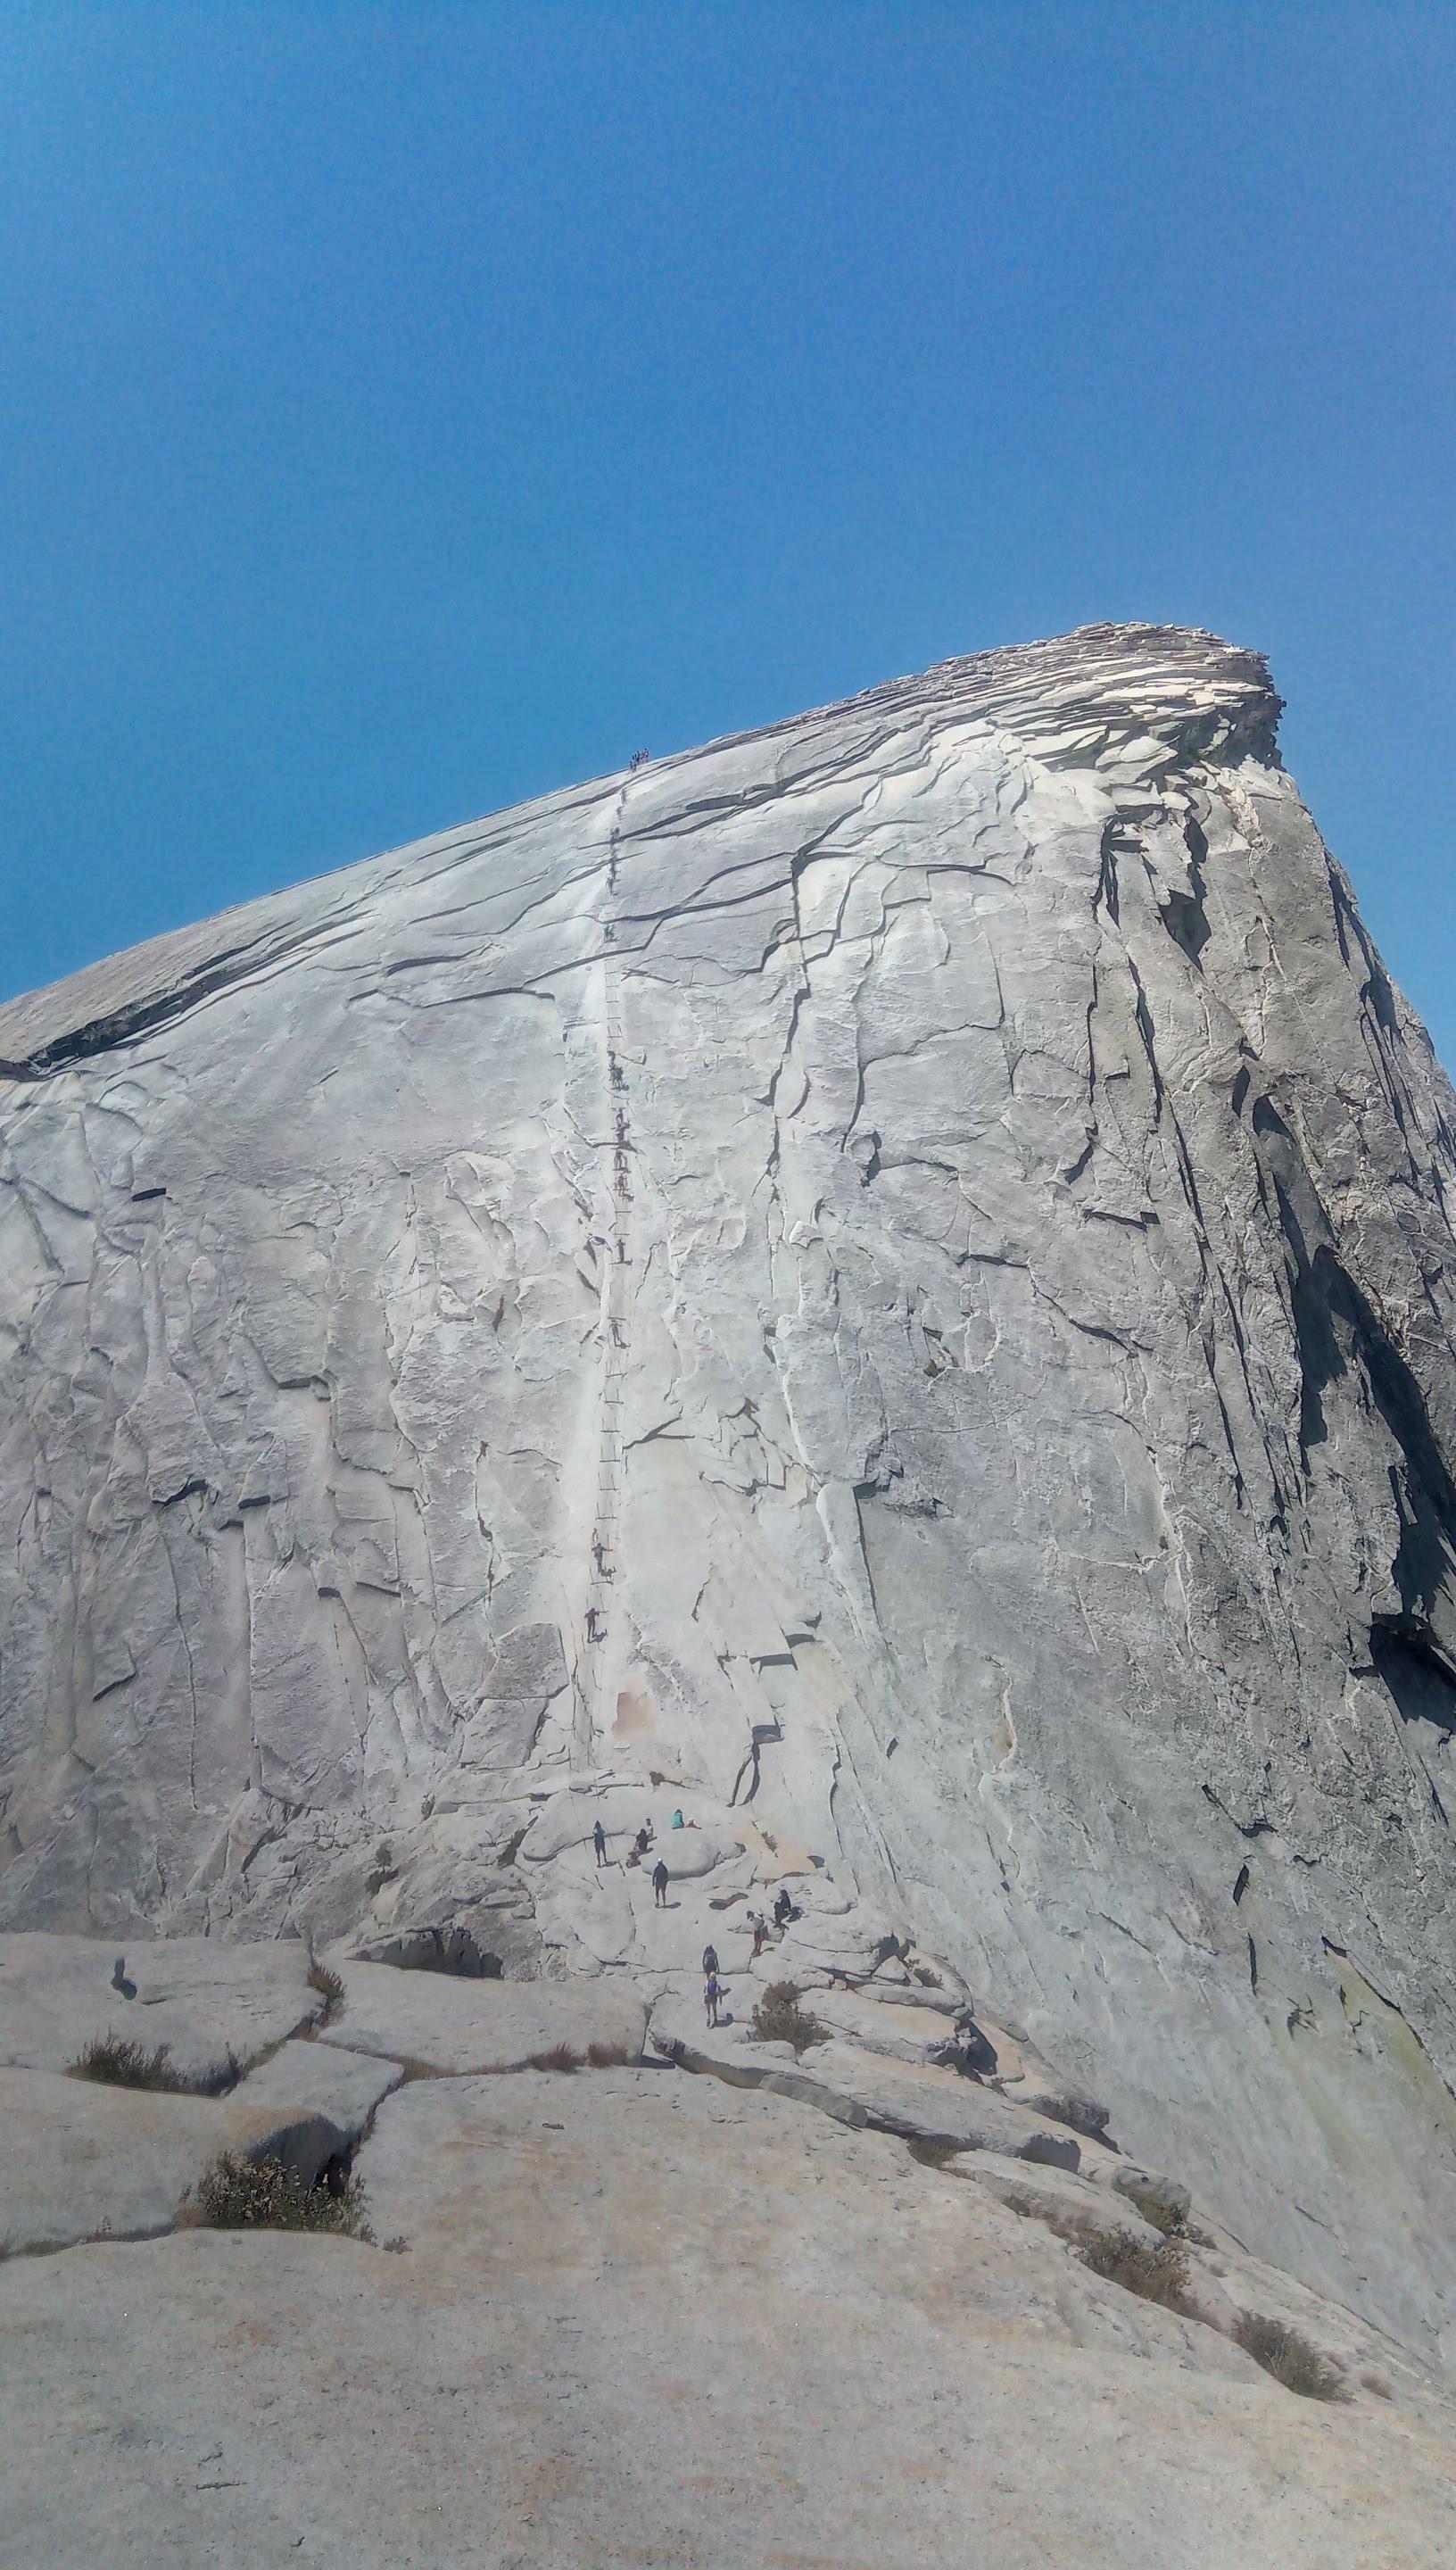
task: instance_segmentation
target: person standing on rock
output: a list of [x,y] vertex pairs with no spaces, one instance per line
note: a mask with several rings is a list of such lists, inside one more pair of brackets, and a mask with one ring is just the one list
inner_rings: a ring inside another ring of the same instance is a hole
[[656,1907],[665,1907],[667,1890],[669,1880],[668,1869],[660,1858],[653,1871],[652,1878]]
[[703,1948],[702,1967],[705,1976],[718,1974],[719,1960],[714,1945],[710,1942]]
[[706,1972],[704,1998],[706,2020],[709,2028],[716,2028],[718,2021],[718,2011],[721,1995],[721,1987],[716,1967]]
[[767,1925],[761,1913],[751,1912],[748,1916],[748,1924],[753,1933],[753,1944],[752,1959],[757,1960],[762,1952],[767,1933]]
[[599,1870],[606,1864],[606,1837],[601,1819],[598,1817],[594,1825],[592,1836],[596,1865]]

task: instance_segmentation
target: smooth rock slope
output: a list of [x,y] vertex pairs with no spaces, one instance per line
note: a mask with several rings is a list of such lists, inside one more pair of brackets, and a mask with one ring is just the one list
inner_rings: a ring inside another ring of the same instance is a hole
[[[1420,2351],[1449,2357],[1456,2267],[1451,1739],[1456,1726],[1456,1389],[1451,1091],[1275,753],[1277,702],[1259,657],[1182,630],[1104,628],[967,661],[456,831],[135,951],[0,1012],[0,1925],[124,1935],[306,1933],[371,1957],[620,1977],[643,2000],[682,1998],[708,1932],[740,1969],[747,1912],[782,1875],[805,1893],[782,1953],[800,1980],[852,1984],[929,1953],[1108,2108],[1124,2148],[1182,2177],[1237,2236]],[[674,1863],[670,1910],[620,1861],[648,1804]]]
[[[0,2565],[125,2570],[138,2561],[265,2570],[303,2560],[346,2570],[661,2562],[861,2570],[870,2562],[1009,2570],[1114,2559],[1136,2570],[1445,2569],[1456,2505],[1449,2396],[1382,2334],[1264,2267],[1203,2223],[1174,2245],[1180,2279],[1172,2303],[1130,2290],[1127,2258],[1166,2262],[1171,2246],[1130,2201],[1131,2164],[1094,2142],[1080,2172],[981,2147],[927,2152],[833,2105],[845,2039],[809,2051],[815,2079],[745,2091],[746,2045],[696,2075],[581,2036],[619,2026],[620,1990],[358,1966],[327,1991],[328,2023],[263,2052],[227,2098],[111,2090],[39,2067],[1,2071],[0,2319],[7,2435],[0,2442]],[[351,2234],[207,2227],[216,2199],[198,2182],[220,2152],[333,2160],[354,2145]],[[1332,2396],[1302,2396],[1255,2359],[1248,2322],[1293,2326]],[[217,1939],[211,1995],[242,1997],[261,1954]],[[1013,2111],[970,2077],[922,2064],[922,2078],[1013,2123]],[[35,2005],[34,1937],[0,1938],[0,2013],[11,1966],[25,1970]],[[911,2007],[859,1992],[852,2009],[868,2037]],[[409,2068],[375,2055],[382,2007],[399,2029]],[[447,2020],[457,2066],[419,2057]]]

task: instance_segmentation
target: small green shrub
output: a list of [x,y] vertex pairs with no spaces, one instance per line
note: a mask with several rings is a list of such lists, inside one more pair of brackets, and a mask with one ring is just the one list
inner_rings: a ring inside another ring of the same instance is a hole
[[377,1847],[373,1866],[366,1878],[365,1889],[369,1898],[373,1900],[398,1871],[390,1842],[381,1842]]
[[829,2039],[829,2029],[803,2007],[797,1986],[788,1980],[770,1984],[755,2006],[752,2023],[752,2039],[762,2042],[788,2042],[798,2054]]
[[1298,2332],[1283,2323],[1253,2313],[1244,2313],[1237,2322],[1233,2334],[1237,2343],[1268,2372],[1284,2387],[1301,2396],[1329,2401],[1346,2398],[1341,2369]]
[[539,2070],[561,2073],[573,2073],[582,2067],[581,2058],[568,2042],[563,2041],[528,2057],[528,2066]]
[[72,2077],[137,2090],[179,2094],[221,2095],[236,2085],[240,2065],[230,2051],[222,2068],[188,2075],[177,2068],[165,2043],[152,2048],[111,2031],[88,2042],[80,2056],[69,2066]]
[[1148,2244],[1128,2228],[1097,2233],[1084,2240],[1079,2254],[1092,2273],[1139,2297],[1179,2312],[1187,2309],[1189,2284],[1186,2251],[1171,2239]]
[[187,2201],[194,2222],[201,2227],[224,2229],[264,2228],[346,2236],[370,2244],[374,2236],[367,2223],[362,2181],[349,2172],[310,2187],[283,2162],[266,2157],[251,2161],[224,2153],[204,2174]]
[[341,2012],[344,2002],[344,1983],[338,1973],[314,1957],[310,1957],[307,1977],[308,1985],[323,1997],[325,2004],[321,2015],[316,2021],[320,2027],[329,2024]]

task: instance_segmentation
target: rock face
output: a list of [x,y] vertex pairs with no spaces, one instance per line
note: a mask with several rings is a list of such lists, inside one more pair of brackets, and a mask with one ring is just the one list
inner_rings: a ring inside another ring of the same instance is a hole
[[412,2081],[385,2100],[357,2164],[379,2242],[190,2230],[129,2247],[101,2244],[0,2263],[0,2338],[8,2428],[0,2455],[0,2563],[13,2570],[86,2563],[88,2570],[281,2570],[302,2560],[333,2570],[563,2570],[563,2565],[658,2565],[1013,2570],[1057,2561],[1153,2570],[1449,2570],[1453,2411],[1379,2349],[1349,2348],[1349,2399],[1332,2405],[1291,2396],[1224,2335],[1095,2277],[1054,2227],[1078,2181],[1012,2161],[972,2184],[787,2100],[648,2069]]
[[45,1934],[0,1936],[0,2065],[64,2071],[94,2042],[111,2036],[152,2051],[164,2046],[175,2071],[203,2090],[221,2092],[257,2057],[314,2025],[324,2014],[324,1998],[309,1985],[299,1944],[260,1945],[229,1953],[207,1938],[181,1939],[135,1948],[130,1963],[93,1939]]
[[[1172,2243],[1165,2234],[1188,2200],[1089,2135],[1084,2153],[975,2080],[883,2050],[921,2010],[864,1988],[821,1995],[855,2026],[794,2056],[786,2040],[755,2044],[738,2009],[753,1981],[735,1970],[726,2030],[675,2032],[678,2000],[655,2009],[648,2054],[631,2058],[623,1982],[457,1976],[365,1964],[345,1967],[324,2021],[254,2055],[228,2096],[159,2094],[26,2067],[0,2070],[0,2354],[10,2433],[0,2443],[0,2565],[194,2563],[265,2570],[307,2554],[340,2570],[399,2570],[398,2564],[814,2563],[840,2570],[886,2561],[963,2570],[969,2529],[983,2570],[1114,2559],[1134,2570],[1363,2570],[1373,2561],[1445,2570],[1453,2507],[1453,2402],[1429,2371],[1369,2325],[1264,2266],[1203,2215]],[[209,2227],[217,2196],[202,2181],[223,2152],[276,2161],[326,2186],[352,2163],[345,2231]],[[76,1939],[0,1934],[0,2018],[54,2053],[75,2016]],[[212,1939],[205,1953],[159,1939],[146,1950],[184,2006],[207,1999],[259,2044],[258,1980],[300,1947]],[[1273,2329],[1303,2350],[1305,2397],[1258,2358]]]
[[103,2238],[134,2239],[165,2235],[177,2225],[180,2203],[225,2152],[242,2159],[280,2161],[311,2187],[326,2164],[346,2147],[347,2133],[312,2107],[283,2106],[242,2096],[223,2102],[186,2095],[160,2095],[95,2084],[49,2072],[0,2070],[0,2119],[6,2137],[0,2176],[0,2238],[6,2258],[47,2253]]
[[640,2056],[645,2028],[644,2013],[628,1992],[593,1987],[498,1987],[485,1994],[472,1983],[365,1963],[345,1968],[343,2021],[323,2030],[322,2043],[349,2051],[401,2057],[425,2072],[448,2075],[518,2071],[560,2046],[579,2063],[593,2044],[621,2061]]
[[[415,1940],[508,1974],[619,1971],[649,1996],[695,1965],[704,1925],[734,1935],[776,1868],[814,1892],[791,1935],[800,1979],[861,1979],[913,1943],[940,1956],[1247,2242],[1434,2355],[1456,2277],[1451,1739],[1456,1726],[1456,1393],[1453,1096],[1274,751],[1277,700],[1258,657],[1181,630],[1109,628],[948,664],[840,706],[500,815],[154,944],[0,1011],[0,1926],[98,1932]],[[616,1861],[648,1797],[674,1847],[674,1913]],[[600,1881],[586,1834],[598,1808],[613,1839]]]

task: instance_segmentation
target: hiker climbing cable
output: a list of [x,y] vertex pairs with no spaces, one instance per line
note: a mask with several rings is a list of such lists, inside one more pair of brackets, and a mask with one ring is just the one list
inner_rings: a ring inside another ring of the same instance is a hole
[[716,2027],[718,2020],[718,2011],[721,1995],[721,1987],[716,1967],[708,1972],[705,1980],[704,1997],[706,2020],[710,2028]]
[[704,1948],[702,1959],[702,1968],[705,1975],[713,1975],[719,1971],[719,1959],[714,1946],[710,1941]]
[[656,1907],[665,1907],[667,1890],[669,1881],[668,1869],[660,1858],[653,1871],[652,1880]]
[[593,1828],[592,1837],[596,1865],[598,1869],[606,1864],[606,1837],[602,1821],[598,1817]]

